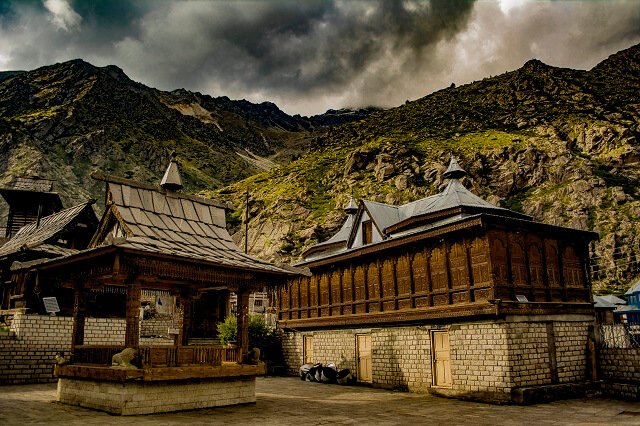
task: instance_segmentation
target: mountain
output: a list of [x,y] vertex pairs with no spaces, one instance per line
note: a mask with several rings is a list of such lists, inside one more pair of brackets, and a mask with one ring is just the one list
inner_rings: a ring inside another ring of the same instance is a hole
[[295,261],[304,249],[327,238],[338,229],[345,217],[341,209],[350,195],[393,204],[408,202],[438,192],[443,182],[442,174],[450,157],[454,154],[470,174],[465,183],[476,193],[495,204],[529,214],[547,223],[593,230],[599,233],[601,239],[593,245],[594,285],[598,291],[621,291],[640,270],[640,147],[638,143],[640,119],[640,44],[613,55],[588,71],[553,67],[536,60],[529,61],[517,70],[462,86],[444,89],[399,107],[373,113],[364,119],[318,131],[311,152],[291,163],[263,172],[215,192],[215,196],[232,202],[239,207],[230,218],[238,242],[245,238],[240,224],[244,216],[243,193],[250,192],[250,216],[249,247],[253,253],[281,262]]
[[[227,97],[213,97],[181,89],[169,92],[153,89],[131,80],[116,66],[96,67],[79,59],[30,71],[0,72],[0,185],[15,176],[34,175],[58,180],[58,188],[66,205],[89,197],[100,198],[103,189],[88,176],[95,169],[144,181],[158,181],[168,163],[170,152],[176,151],[181,162],[187,190],[192,191],[221,187],[281,163],[286,163],[303,152],[312,140],[312,130],[323,126],[325,121],[335,119],[333,114],[310,117],[290,116],[271,103],[254,104],[244,100],[231,100]],[[361,112],[356,116],[342,116],[342,122],[362,117],[367,112]]]

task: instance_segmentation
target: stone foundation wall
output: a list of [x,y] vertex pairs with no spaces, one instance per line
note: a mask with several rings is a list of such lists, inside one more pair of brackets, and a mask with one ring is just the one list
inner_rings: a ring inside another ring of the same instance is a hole
[[[56,380],[52,375],[55,356],[59,351],[68,354],[70,350],[72,327],[72,317],[67,317],[25,314],[19,314],[13,316],[10,327],[11,332],[0,332],[0,384],[36,383],[51,382]],[[124,344],[126,324],[125,319],[97,318],[87,318],[85,326],[85,343],[97,345]],[[173,345],[173,339],[153,338],[140,338],[140,345]]]
[[313,362],[327,363],[334,362],[340,368],[348,368],[357,373],[356,334],[367,333],[371,335],[372,353],[373,384],[380,387],[403,388],[416,392],[433,391],[431,331],[444,330],[449,332],[452,381],[451,387],[446,389],[437,388],[441,393],[495,400],[509,400],[514,388],[586,381],[587,359],[586,353],[589,321],[540,321],[522,320],[516,321],[458,323],[446,326],[424,325],[417,326],[328,330],[318,330],[307,332],[283,332],[283,348],[289,372],[296,375],[303,360],[303,336],[313,336]]
[[599,371],[600,377],[604,382],[602,388],[604,394],[608,396],[632,400],[636,401],[640,401],[640,348],[600,348],[598,351]]
[[136,415],[186,410],[251,403],[256,403],[255,388],[255,377],[228,379],[204,379],[194,382],[130,382],[122,383],[61,378],[58,383],[57,398],[58,402],[100,410],[115,414],[126,415]]

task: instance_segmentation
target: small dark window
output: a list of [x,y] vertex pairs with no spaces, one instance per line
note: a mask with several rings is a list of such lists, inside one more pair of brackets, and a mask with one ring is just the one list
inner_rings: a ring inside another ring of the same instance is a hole
[[371,220],[362,223],[362,240],[363,246],[372,242],[372,224]]

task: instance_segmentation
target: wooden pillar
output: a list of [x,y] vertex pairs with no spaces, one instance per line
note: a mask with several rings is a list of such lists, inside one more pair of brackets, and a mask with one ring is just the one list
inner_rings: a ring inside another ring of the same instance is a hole
[[466,257],[466,264],[468,276],[468,284],[469,282],[468,290],[468,298],[469,302],[475,302],[475,290],[474,285],[475,285],[473,273],[473,265],[472,252],[471,254],[472,248],[472,244],[473,244],[472,240],[464,239],[464,245]]
[[86,312],[86,293],[82,281],[76,281],[74,284],[74,299],[73,318],[72,339],[71,352],[73,353],[76,346],[83,345],[84,341],[84,335]]
[[240,364],[246,356],[249,349],[248,335],[249,315],[249,291],[245,289],[237,291],[237,308],[236,312],[237,318],[237,345],[241,350],[242,357],[238,357],[238,361]]
[[190,333],[193,311],[193,299],[190,294],[187,292],[182,294],[180,299],[183,313],[182,324],[178,340],[179,344],[187,346],[188,344]]
[[140,311],[141,283],[136,279],[129,279],[126,283],[126,322],[125,343],[125,347],[137,349],[139,346],[140,320],[139,319]]

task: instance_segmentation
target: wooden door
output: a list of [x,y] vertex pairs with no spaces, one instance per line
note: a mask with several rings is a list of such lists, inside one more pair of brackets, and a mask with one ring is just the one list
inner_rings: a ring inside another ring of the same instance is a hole
[[314,358],[313,351],[313,336],[303,336],[303,346],[304,344],[303,352],[304,362],[305,364],[312,363]]
[[451,373],[450,348],[449,334],[445,331],[436,331],[432,333],[433,367],[433,382],[434,386],[452,386]]
[[372,383],[372,366],[371,343],[371,335],[367,334],[358,334],[356,337],[357,365],[358,373],[358,381],[368,383]]

